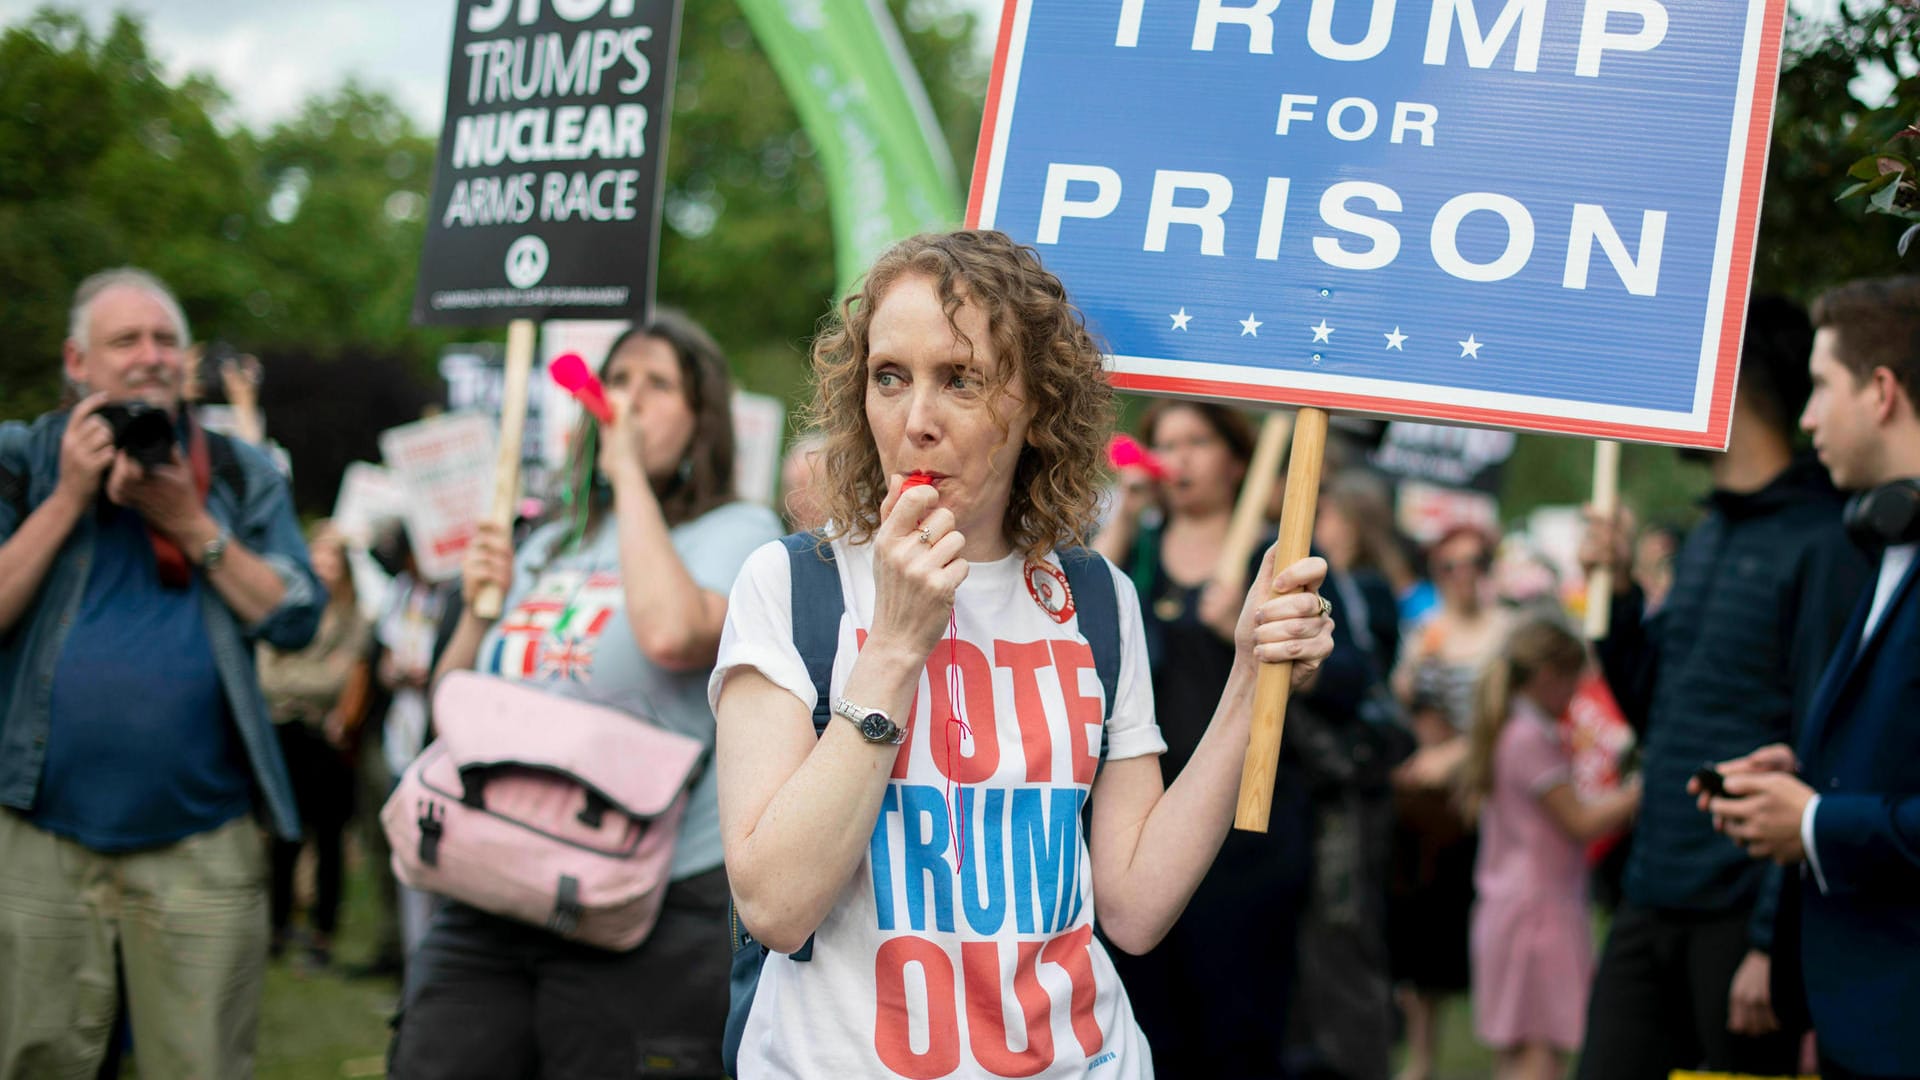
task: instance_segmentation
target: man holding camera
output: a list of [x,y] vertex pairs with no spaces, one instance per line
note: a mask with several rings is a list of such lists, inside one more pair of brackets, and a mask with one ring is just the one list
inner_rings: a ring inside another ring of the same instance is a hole
[[0,871],[0,1077],[94,1075],[116,1023],[118,973],[123,972],[141,1072],[159,1076],[250,1076],[267,944],[265,855],[253,814],[288,839],[299,835],[292,792],[254,671],[254,642],[292,650],[310,641],[324,606],[284,480],[259,451],[199,429],[182,406],[187,328],[177,300],[159,279],[122,268],[90,276],[75,293],[63,372],[82,398],[72,410],[0,425]]
[[1724,796],[1708,798],[1696,781],[1693,789],[1718,828],[1752,856],[1789,865],[1776,933],[1781,959],[1797,959],[1826,1080],[1920,1076],[1920,1030],[1912,1022],[1920,995],[1920,711],[1920,589],[1914,582],[1920,534],[1920,434],[1915,395],[1920,389],[1920,276],[1854,282],[1826,293],[1814,306],[1813,391],[1801,420],[1838,486],[1858,492],[1846,508],[1847,529],[1879,564],[1875,582],[1859,602],[1818,687],[1795,748],[1776,744],[1722,765]]

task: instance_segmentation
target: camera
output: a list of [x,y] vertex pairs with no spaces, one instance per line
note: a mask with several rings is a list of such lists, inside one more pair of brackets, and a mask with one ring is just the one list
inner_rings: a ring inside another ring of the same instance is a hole
[[175,430],[169,412],[139,400],[103,404],[93,413],[106,421],[112,430],[114,447],[148,469],[167,464],[172,460],[175,441]]

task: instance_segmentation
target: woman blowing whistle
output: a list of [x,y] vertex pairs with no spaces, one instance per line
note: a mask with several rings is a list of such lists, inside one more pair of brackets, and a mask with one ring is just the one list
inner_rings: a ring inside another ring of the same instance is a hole
[[1129,952],[1150,949],[1178,916],[1219,848],[1231,821],[1259,663],[1292,659],[1295,685],[1306,684],[1332,648],[1331,623],[1316,592],[1326,568],[1316,557],[1277,569],[1269,552],[1234,627],[1235,665],[1206,735],[1173,786],[1165,789],[1138,603],[1131,583],[1103,562],[1095,578],[1117,593],[1120,660],[1110,717],[1080,615],[1061,564],[1093,519],[1113,407],[1097,349],[1058,280],[1026,249],[993,231],[913,237],[884,253],[814,347],[816,424],[824,430],[830,546],[844,603],[830,687],[834,718],[816,739],[814,684],[794,644],[789,551],[771,544],[751,556],[735,588],[713,678],[722,835],[731,887],[745,928],[769,948],[739,1050],[735,1077],[942,1076],[1150,1077],[1153,1064],[1110,960],[1090,932],[1096,911],[1108,939]]

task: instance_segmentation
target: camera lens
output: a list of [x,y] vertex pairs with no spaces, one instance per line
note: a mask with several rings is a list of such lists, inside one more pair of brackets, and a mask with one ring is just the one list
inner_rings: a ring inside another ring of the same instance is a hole
[[126,453],[145,468],[152,468],[172,461],[174,427],[167,411],[138,400],[105,404],[94,413],[106,420],[113,432],[115,449]]

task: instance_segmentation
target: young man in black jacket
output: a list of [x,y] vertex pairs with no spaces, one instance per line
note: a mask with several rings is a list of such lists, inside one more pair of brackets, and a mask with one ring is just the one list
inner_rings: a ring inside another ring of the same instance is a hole
[[1688,777],[1704,763],[1726,760],[1774,742],[1790,741],[1870,569],[1840,525],[1841,499],[1817,461],[1793,453],[1795,421],[1810,392],[1806,364],[1813,334],[1803,311],[1786,300],[1756,296],[1750,304],[1729,447],[1725,455],[1707,455],[1715,484],[1703,517],[1676,556],[1672,593],[1652,617],[1630,579],[1626,530],[1620,521],[1591,520],[1581,557],[1590,567],[1607,561],[1615,570],[1611,636],[1598,646],[1608,681],[1642,737],[1645,796],[1623,882],[1623,895],[1592,987],[1581,1080],[1663,1080],[1675,1068],[1778,1076],[1798,1072],[1798,1035],[1782,1029],[1771,1007],[1769,981],[1776,871],[1751,862],[1716,834],[1687,791]]

